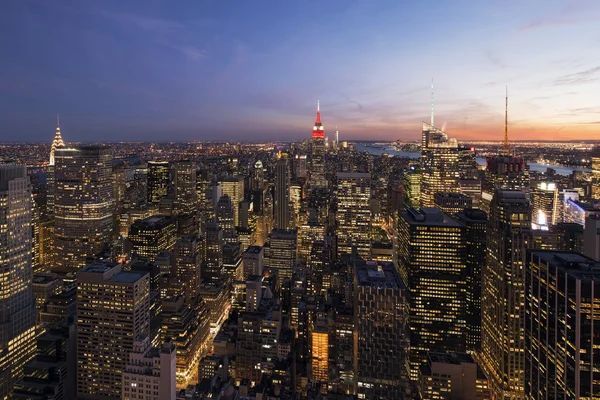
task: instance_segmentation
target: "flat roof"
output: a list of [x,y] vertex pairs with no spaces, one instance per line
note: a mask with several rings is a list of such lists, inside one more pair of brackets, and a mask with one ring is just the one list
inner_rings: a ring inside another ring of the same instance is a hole
[[545,250],[532,251],[533,256],[538,258],[547,264],[551,264],[564,271],[570,275],[582,280],[587,280],[600,281],[600,262],[584,255],[576,252]]
[[130,283],[134,283],[148,274],[145,272],[127,271],[123,271],[119,273],[110,278],[109,281],[114,282]]
[[382,288],[393,288],[404,289],[405,287],[397,271],[395,264],[391,262],[379,261],[373,261],[357,260],[354,265],[355,274],[359,285]]
[[464,226],[464,225],[436,208],[421,208],[420,210],[411,208],[400,213],[400,214],[404,220],[408,222],[410,225],[427,226],[432,226],[455,227],[459,228]]

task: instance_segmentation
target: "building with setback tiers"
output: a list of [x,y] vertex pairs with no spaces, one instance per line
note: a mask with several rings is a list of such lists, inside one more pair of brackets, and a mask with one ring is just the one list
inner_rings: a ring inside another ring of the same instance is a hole
[[398,261],[399,271],[406,287],[410,316],[410,369],[411,379],[417,380],[419,367],[427,361],[427,353],[431,351],[465,351],[467,334],[466,319],[467,302],[466,298],[467,282],[467,271],[465,226],[435,208],[426,208],[418,210],[412,208],[400,213],[398,228]]
[[482,274],[482,322],[480,362],[490,382],[494,396],[498,398],[522,398],[524,386],[524,288],[526,249],[530,246],[531,236],[530,204],[526,196],[522,191],[506,190],[496,190],[490,207],[489,224],[487,234],[487,252],[486,261]]
[[528,254],[525,284],[525,399],[591,399],[600,397],[600,371],[598,367],[600,358],[600,267],[600,263],[590,258],[574,252],[546,251],[533,251]]
[[17,380],[23,376],[23,366],[35,356],[35,328],[36,322],[35,299],[32,289],[31,226],[31,189],[25,166],[6,164],[0,166],[0,271],[2,275],[0,282],[0,385],[0,397],[5,398],[9,397]]
[[317,104],[317,115],[315,123],[313,127],[311,145],[311,160],[309,174],[309,183],[311,188],[324,188],[328,187],[325,175],[325,141],[324,128],[321,119],[319,103]]

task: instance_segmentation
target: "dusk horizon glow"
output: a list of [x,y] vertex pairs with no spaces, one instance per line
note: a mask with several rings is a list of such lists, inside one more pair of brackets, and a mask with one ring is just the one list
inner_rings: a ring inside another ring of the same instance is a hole
[[177,7],[164,1],[83,3],[74,1],[9,0],[0,18],[1,46],[4,62],[0,64],[0,125],[3,129],[2,142],[52,140],[58,112],[64,139],[69,142],[104,141],[290,141],[310,138],[319,98],[325,135],[331,138],[337,126],[342,140],[418,140],[422,121],[429,121],[431,78],[435,84],[435,123],[459,140],[502,140],[504,129],[505,86],[509,93],[509,139],[514,140],[598,140],[600,107],[596,101],[600,78],[600,36],[595,28],[600,20],[600,3],[592,1],[475,2],[429,1],[416,3],[351,1],[305,2],[177,2]]

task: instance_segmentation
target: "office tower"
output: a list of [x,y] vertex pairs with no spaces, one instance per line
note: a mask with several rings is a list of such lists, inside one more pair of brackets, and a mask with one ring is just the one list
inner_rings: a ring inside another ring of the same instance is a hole
[[592,151],[591,156],[592,164],[591,162],[592,176],[592,199],[596,200],[600,200],[600,146],[596,146]]
[[208,318],[210,325],[210,329],[211,339],[215,336],[221,326],[228,316],[231,305],[229,285],[225,280],[219,280],[221,281],[211,282],[201,285],[199,296],[204,300],[208,314]]
[[327,188],[327,181],[325,175],[325,143],[324,128],[321,121],[320,108],[318,103],[317,110],[317,115],[315,123],[313,127],[311,143],[311,160],[309,176],[309,183],[311,188]]
[[319,382],[326,387],[329,381],[329,331],[327,321],[328,320],[318,319],[312,331],[311,335],[311,379],[314,383]]
[[0,326],[2,330],[0,337],[0,397],[8,398],[13,390],[13,386],[23,374],[23,366],[35,355],[35,300],[32,289],[31,230],[31,189],[25,166],[21,165],[5,164],[0,166],[0,271],[3,277],[0,283],[1,296],[0,301]]
[[245,196],[244,187],[244,178],[241,176],[232,176],[223,178],[220,182],[220,184],[222,191],[222,195],[228,195],[232,202],[234,209],[234,226],[239,226],[239,203],[243,200]]
[[600,302],[600,265],[597,261],[573,252],[545,251],[533,251],[528,255],[525,279],[525,399],[587,399],[598,398],[600,374],[598,363],[600,356],[599,338],[600,320],[597,315]]
[[174,366],[176,362],[175,344],[171,341],[167,341],[159,348],[153,347],[151,341],[147,336],[142,338],[137,338],[133,346],[133,350],[129,355],[128,362],[123,373],[122,386],[122,400],[175,400],[176,392],[176,370]]
[[62,138],[59,124],[58,115],[57,118],[57,124],[55,136],[52,143],[51,148],[48,166],[47,167],[47,211],[50,216],[54,213],[55,181],[54,175],[55,157],[56,150],[64,147],[65,144]]
[[531,233],[530,204],[526,196],[522,191],[504,190],[498,189],[494,194],[490,209],[487,237],[487,254],[486,261],[482,274],[482,303],[481,312],[482,316],[481,349],[480,358],[482,367],[490,381],[494,396],[500,398],[519,398],[523,397],[524,373],[524,337],[523,333],[524,313],[524,276],[526,256],[526,250],[529,246]]
[[173,199],[174,210],[175,214],[196,214],[198,203],[196,188],[196,167],[193,161],[187,160],[172,162],[170,168],[170,180],[171,192],[170,194]]
[[291,278],[293,269],[296,265],[297,259],[297,230],[290,230],[274,229],[271,233],[270,237],[269,258],[269,266],[278,277],[278,281],[281,282],[287,278]]
[[152,216],[141,220],[137,220],[131,225],[128,236],[128,239],[131,244],[131,254],[149,261],[153,261],[160,251],[171,251],[177,238],[176,233],[176,223],[173,217],[167,216]]
[[212,281],[216,281],[220,279],[224,272],[223,261],[223,245],[224,247],[223,231],[217,222],[207,222],[205,226],[205,231],[204,238],[205,242],[204,247],[204,261],[202,267],[202,276],[203,280]]
[[427,363],[419,370],[419,398],[423,400],[446,399],[479,400],[487,400],[491,398],[491,392],[489,387],[488,380],[481,369],[470,355],[466,353],[449,352],[445,353],[430,352],[427,356]]
[[222,195],[217,204],[216,211],[216,215],[217,221],[219,225],[223,231],[223,239],[225,243],[235,243],[239,241],[235,231],[234,219],[235,215],[234,211],[234,207],[230,197],[227,195]]
[[472,199],[468,196],[461,193],[452,192],[446,193],[440,193],[434,193],[434,203],[435,207],[444,213],[453,216],[467,208],[471,208],[473,203]]
[[209,331],[208,320],[204,303],[200,302],[199,307],[201,314],[195,309],[185,304],[183,297],[179,296],[163,300],[162,315],[162,332],[161,339],[164,343],[169,337],[173,340],[176,350],[176,385],[178,389],[185,388],[192,383],[197,382],[198,365],[201,358],[206,354],[208,345]]
[[352,254],[353,248],[356,248],[357,254],[366,259],[370,258],[371,236],[371,213],[370,209],[371,191],[371,177],[369,173],[346,172],[338,172],[336,193],[337,201],[337,212],[336,216],[338,244],[338,256],[340,256]]
[[243,277],[243,270],[241,254],[242,255],[240,241],[235,243],[225,243],[223,247],[223,264],[225,272],[232,280],[241,280]]
[[169,163],[166,161],[148,161],[147,184],[147,202],[155,204],[159,204],[162,199],[168,196],[170,176],[169,178]]
[[582,225],[575,223],[558,223],[555,229],[559,238],[558,250],[567,251],[571,251],[581,253],[583,253],[583,244],[584,228]]
[[53,218],[49,220],[40,222],[39,231],[39,258],[42,269],[47,271],[52,269],[55,265],[55,258],[54,245],[55,237],[54,233],[55,227],[55,222]]
[[193,305],[197,300],[201,279],[201,266],[202,258],[200,252],[200,243],[197,236],[186,236],[181,238],[175,243],[174,250],[175,270],[179,287],[178,291],[188,305]]
[[465,226],[435,208],[426,208],[419,210],[411,208],[400,213],[398,225],[398,260],[399,272],[407,289],[410,315],[410,372],[412,381],[418,380],[418,370],[427,360],[427,351],[465,351],[467,334],[466,317],[467,262]]
[[422,148],[421,152],[422,170],[421,193],[420,201],[422,207],[434,207],[434,194],[440,192],[458,192],[458,181],[460,177],[460,153],[458,144],[456,138],[449,138],[446,133],[430,124],[423,123],[422,138]]
[[260,191],[264,190],[265,185],[264,174],[264,168],[263,164],[261,160],[257,160],[255,164],[254,163],[254,168],[252,178],[251,187],[253,191]]
[[303,202],[302,196],[303,188],[301,184],[297,182],[295,182],[290,185],[290,223],[291,228],[297,228],[305,219],[305,215],[301,214],[302,210],[303,203],[306,204],[306,202]]
[[275,182],[274,205],[274,211],[275,227],[278,229],[287,229],[291,228],[290,223],[290,175],[288,154],[280,152],[277,157],[275,171]]
[[600,261],[600,216],[593,215],[586,218],[586,221],[583,234],[583,254],[595,260]]
[[310,256],[314,241],[323,241],[325,238],[325,226],[311,221],[307,223],[300,226],[298,230],[298,257],[300,261],[306,263]]
[[496,189],[521,190],[528,194],[529,188],[529,172],[523,159],[508,155],[499,155],[497,156],[487,157],[485,175],[482,185],[482,191],[481,208],[485,211],[489,213],[492,199]]
[[407,317],[406,290],[394,263],[390,263],[358,260],[354,265],[354,310],[356,334],[354,356],[356,380],[355,390],[360,398],[400,398],[407,383],[406,358],[407,340],[406,333]]
[[545,222],[545,225],[549,227],[554,226],[563,220],[563,207],[558,188],[556,184],[552,182],[540,182],[536,187],[531,189],[532,217],[536,222],[541,223]]
[[242,256],[243,268],[243,276],[245,281],[252,275],[263,276],[264,254],[264,248],[260,246],[249,246],[244,252]]
[[14,385],[14,390],[10,400],[24,400],[43,399],[64,400],[76,398],[76,370],[77,366],[75,322],[64,320],[45,329],[36,340],[37,344],[37,351],[34,358],[25,364],[23,378]]
[[421,185],[422,172],[414,170],[409,170],[404,175],[403,181],[405,198],[404,205],[402,209],[411,207],[416,208],[420,207]]
[[77,394],[79,399],[121,398],[122,377],[136,338],[150,335],[150,287],[149,274],[122,270],[122,266],[98,262],[83,267],[77,274]]
[[111,149],[107,147],[87,146],[75,148],[61,148],[56,150],[54,175],[55,179],[55,205],[54,203],[56,265],[63,270],[73,272],[85,265],[87,257],[93,257],[100,253],[111,240],[113,225],[113,211],[112,156]]
[[468,208],[457,214],[454,218],[465,226],[466,250],[466,281],[467,285],[466,292],[466,303],[467,342],[466,349],[471,352],[480,350],[481,340],[481,276],[486,260],[486,239],[488,224],[487,214],[479,209]]
[[300,155],[296,154],[294,161],[294,179],[301,181],[305,181],[308,175],[307,156],[305,155]]
[[481,201],[481,178],[477,178],[475,179],[460,179],[458,183],[459,187],[459,193],[467,196],[471,198],[473,207],[479,208]]

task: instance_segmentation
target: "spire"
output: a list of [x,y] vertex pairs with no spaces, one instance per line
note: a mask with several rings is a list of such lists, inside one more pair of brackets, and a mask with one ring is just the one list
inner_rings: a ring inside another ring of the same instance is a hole
[[505,154],[507,155],[509,154],[508,133],[508,90],[506,86],[505,107],[505,119],[504,140],[503,149]]
[[55,152],[55,150],[58,148],[64,147],[64,142],[61,135],[60,127],[59,114],[57,114],[57,125],[54,139],[53,140],[51,147],[49,165],[54,165],[55,157],[54,158]]
[[60,124],[59,115],[57,112],[57,129],[61,128],[60,127]]
[[316,123],[320,124],[321,123],[320,112],[320,102],[318,99],[317,104],[317,114]]
[[432,77],[431,86],[431,120],[430,124],[433,128],[434,124],[434,92],[433,79]]

